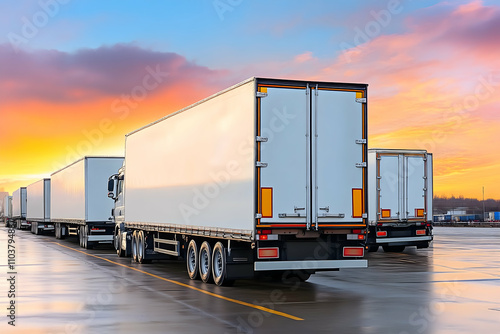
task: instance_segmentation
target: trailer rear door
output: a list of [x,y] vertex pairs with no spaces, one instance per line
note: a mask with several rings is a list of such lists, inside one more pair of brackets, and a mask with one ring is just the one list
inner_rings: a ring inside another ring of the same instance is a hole
[[405,193],[406,201],[405,206],[406,210],[404,216],[404,218],[408,220],[417,219],[422,220],[426,212],[426,194],[427,190],[426,185],[426,162],[425,155],[409,155],[404,157],[405,179]]
[[289,85],[263,85],[259,86],[258,97],[257,176],[258,184],[258,218],[260,227],[300,227],[312,229],[353,226],[364,227],[366,166],[366,116],[364,90],[319,87],[312,84],[304,87]]
[[377,169],[379,204],[378,216],[380,220],[396,220],[400,221],[415,220],[423,220],[427,212],[427,207],[426,203],[427,199],[427,154],[380,153],[377,158]]

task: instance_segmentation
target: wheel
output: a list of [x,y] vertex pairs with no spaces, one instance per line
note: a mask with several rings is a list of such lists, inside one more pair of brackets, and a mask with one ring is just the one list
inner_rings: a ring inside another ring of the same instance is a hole
[[213,250],[212,263],[212,271],[214,283],[219,286],[225,286],[232,285],[235,281],[226,278],[227,274],[227,266],[225,248],[221,242],[217,242]]
[[94,246],[94,242],[88,241],[90,234],[89,227],[87,224],[84,228],[85,233],[84,234],[84,248],[87,249],[92,249]]
[[186,255],[186,262],[188,275],[190,279],[194,280],[199,278],[199,269],[198,271],[199,263],[198,250],[198,246],[195,240],[193,239],[189,242]]
[[141,263],[142,264],[151,263],[151,259],[146,259],[146,250],[147,246],[145,233],[142,230],[137,232],[137,249],[138,253],[137,262]]
[[84,245],[83,239],[84,237],[84,231],[83,226],[80,226],[78,232],[79,230],[78,236],[79,234],[79,243],[80,247],[82,247],[83,249]]
[[403,252],[405,248],[405,246],[383,246],[384,253],[385,252]]
[[372,245],[368,246],[368,252],[377,252],[379,248],[379,245]]
[[56,239],[63,239],[64,237],[62,232],[62,228],[61,223],[56,223],[55,226],[55,233]]
[[199,257],[199,263],[200,261],[199,269],[201,280],[205,283],[209,282],[210,281],[212,277],[211,272],[212,274],[212,263],[211,259],[212,255],[212,249],[210,245],[207,241],[204,241],[201,246],[200,248]]
[[114,235],[114,243],[117,254],[119,257],[123,257],[125,256],[125,252],[122,248],[122,234],[120,229],[118,228],[117,228]]
[[138,258],[137,241],[137,231],[134,231],[132,235],[131,241],[132,255],[131,255],[133,263],[134,262],[138,262]]

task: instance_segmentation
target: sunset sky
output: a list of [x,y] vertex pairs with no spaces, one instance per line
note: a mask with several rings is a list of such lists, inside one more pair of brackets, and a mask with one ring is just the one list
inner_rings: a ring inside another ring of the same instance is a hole
[[19,187],[29,185],[85,155],[124,155],[125,134],[218,91],[252,76],[369,83],[369,147],[426,149],[434,154],[434,195],[481,198],[484,185],[486,198],[500,199],[500,154],[498,149],[500,136],[500,4],[496,1],[344,1],[248,0],[150,1],[116,0],[60,0],[0,1],[0,191],[12,192]]

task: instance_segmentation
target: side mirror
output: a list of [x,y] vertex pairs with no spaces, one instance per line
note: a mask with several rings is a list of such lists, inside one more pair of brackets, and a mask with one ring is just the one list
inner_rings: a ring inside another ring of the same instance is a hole
[[112,194],[114,190],[114,178],[110,178],[108,181],[108,198],[110,193]]
[[112,192],[108,192],[108,197],[112,199],[114,199],[114,193]]

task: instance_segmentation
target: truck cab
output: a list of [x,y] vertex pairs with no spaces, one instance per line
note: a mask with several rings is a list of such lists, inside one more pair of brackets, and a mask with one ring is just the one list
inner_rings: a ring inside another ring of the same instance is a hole
[[127,241],[130,245],[130,238],[127,239],[127,234],[124,225],[124,216],[125,212],[124,199],[124,191],[125,164],[122,165],[117,174],[111,175],[108,180],[108,197],[114,200],[114,206],[111,212],[111,219],[115,224],[113,239],[113,242],[118,255],[121,257],[130,255],[126,252],[131,248],[126,246]]

